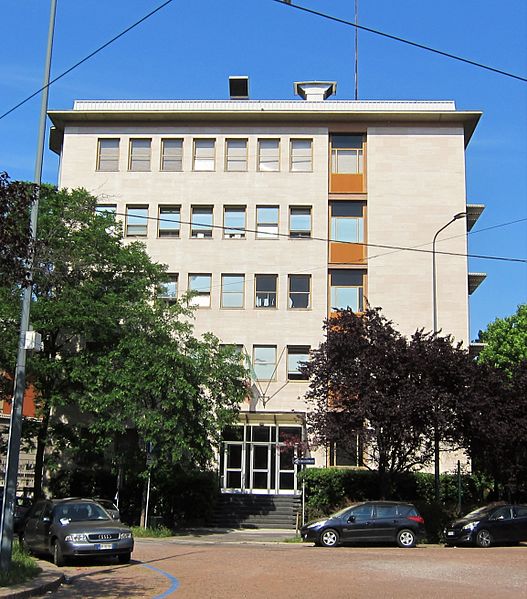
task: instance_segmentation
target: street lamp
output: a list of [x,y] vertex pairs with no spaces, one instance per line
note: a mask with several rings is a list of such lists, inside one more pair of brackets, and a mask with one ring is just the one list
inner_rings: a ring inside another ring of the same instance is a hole
[[[432,245],[432,262],[433,304],[433,329],[434,335],[438,333],[437,301],[437,288],[436,265],[436,241],[439,234],[454,222],[467,216],[467,212],[461,212],[454,215],[451,220],[439,229],[434,235]],[[435,500],[439,502],[440,492],[440,441],[438,428],[436,423],[434,434],[434,480]]]

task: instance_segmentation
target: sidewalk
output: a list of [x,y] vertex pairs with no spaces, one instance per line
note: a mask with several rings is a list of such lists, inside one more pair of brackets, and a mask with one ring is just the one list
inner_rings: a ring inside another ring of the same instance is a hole
[[136,541],[155,541],[162,540],[166,542],[177,543],[204,543],[211,544],[254,543],[270,543],[289,542],[296,537],[296,529],[255,529],[245,528],[241,529],[223,528],[188,528],[177,532],[174,536],[161,539],[153,538],[137,538]]
[[23,599],[27,597],[31,597],[43,595],[48,592],[56,590],[60,586],[64,579],[64,575],[63,571],[47,561],[38,560],[38,564],[42,571],[37,577],[24,583],[9,587],[0,587],[0,599]]

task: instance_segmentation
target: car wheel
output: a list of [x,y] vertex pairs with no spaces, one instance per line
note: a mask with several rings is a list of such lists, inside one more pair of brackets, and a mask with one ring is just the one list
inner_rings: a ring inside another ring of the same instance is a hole
[[402,548],[410,548],[415,547],[416,543],[416,537],[413,531],[409,529],[401,529],[397,534],[396,541],[398,546]]
[[65,565],[65,559],[59,541],[55,539],[52,546],[53,552],[53,562],[56,566],[61,567]]
[[334,547],[338,545],[339,539],[339,535],[337,531],[333,529],[326,529],[321,533],[320,538],[320,544],[325,547]]
[[477,546],[482,548],[486,548],[490,547],[493,541],[491,535],[489,531],[485,529],[480,529],[477,533],[475,541]]
[[129,552],[128,553],[118,554],[117,556],[119,565],[120,564],[128,564],[130,561],[131,557],[131,553]]

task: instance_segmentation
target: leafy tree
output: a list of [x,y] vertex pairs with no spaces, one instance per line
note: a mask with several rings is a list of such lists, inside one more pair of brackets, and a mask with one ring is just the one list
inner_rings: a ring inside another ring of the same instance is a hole
[[10,181],[7,173],[3,172],[0,176],[0,286],[5,286],[13,282],[21,283],[25,281],[26,269],[26,263],[31,253],[32,245],[29,218],[31,206],[35,198],[35,186],[28,183]]
[[527,361],[527,304],[520,304],[515,314],[503,319],[499,318],[489,325],[485,331],[480,331],[478,340],[486,344],[478,358],[479,362],[493,365],[505,371],[510,375],[516,366],[521,363]]
[[[197,462],[203,461],[209,450],[205,437],[226,419],[232,406],[239,395],[243,371],[211,336],[199,342],[192,337],[191,313],[177,305],[170,309],[153,301],[154,292],[167,278],[164,266],[153,263],[140,242],[124,243],[121,227],[112,214],[95,212],[96,200],[84,190],[65,191],[43,186],[40,192],[38,239],[35,249],[31,319],[33,327],[43,335],[44,351],[28,356],[27,378],[37,389],[41,420],[38,424],[35,475],[35,495],[40,494],[45,450],[53,441],[60,443],[65,439],[63,422],[52,415],[63,414],[62,420],[73,422],[88,415],[90,429],[100,435],[117,433],[127,427],[136,427],[138,439],[154,442],[175,460],[188,456]],[[18,301],[20,290],[15,280],[0,286],[0,322],[7,347],[16,347]],[[4,350],[0,355],[0,370],[12,371],[14,364],[13,354]],[[194,441],[191,434],[202,431]]]
[[[349,451],[353,450],[357,437],[364,449],[366,466],[378,469],[382,496],[388,495],[393,475],[430,463],[433,456],[433,438],[436,430],[442,440],[455,440],[457,431],[449,425],[455,405],[455,398],[466,392],[465,377],[470,378],[470,362],[466,352],[452,345],[451,339],[417,331],[409,340],[402,336],[377,308],[369,308],[360,316],[350,310],[342,311],[325,322],[326,340],[313,352],[303,371],[311,378],[307,398],[312,402],[313,410],[309,415],[309,430],[317,444],[337,443]],[[454,373],[457,369],[463,372],[458,376]]]

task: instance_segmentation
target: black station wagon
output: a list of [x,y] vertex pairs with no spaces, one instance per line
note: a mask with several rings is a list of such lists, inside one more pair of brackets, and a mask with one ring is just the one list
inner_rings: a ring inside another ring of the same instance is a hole
[[327,547],[333,547],[340,544],[353,543],[364,543],[368,542],[377,543],[391,542],[405,548],[413,547],[425,536],[424,520],[413,505],[408,503],[376,501],[358,503],[345,508],[327,518],[323,518],[306,524],[301,528],[301,536],[303,541]]

